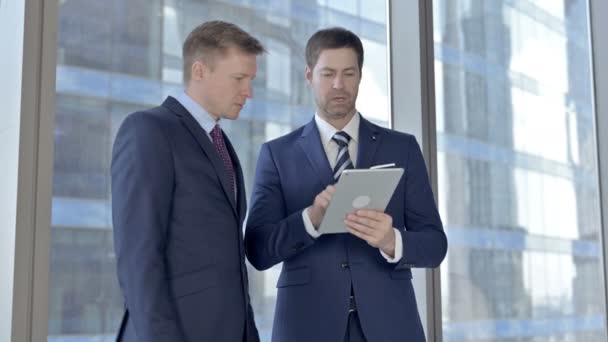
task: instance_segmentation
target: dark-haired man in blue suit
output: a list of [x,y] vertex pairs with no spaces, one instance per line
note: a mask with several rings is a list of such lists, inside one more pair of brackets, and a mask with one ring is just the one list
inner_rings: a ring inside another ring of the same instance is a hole
[[[411,267],[432,268],[440,264],[447,252],[447,242],[429,183],[421,150],[413,136],[379,127],[364,119],[355,108],[363,61],[363,48],[358,36],[344,29],[334,28],[318,31],[309,39],[306,49],[306,78],[314,94],[317,111],[311,122],[291,133],[263,145],[259,157],[245,239],[247,258],[260,271],[283,261],[283,267],[277,284],[278,292],[273,332],[273,342],[326,342],[347,341],[394,342],[398,341],[421,342],[425,340],[411,281]],[[348,216],[346,222],[350,234],[319,235],[317,231],[335,189],[333,185],[339,178],[342,171],[351,167],[363,168],[392,162],[406,170],[385,212],[361,210]]]
[[259,41],[235,25],[217,20],[202,24],[193,30],[185,41],[183,50],[185,91],[176,97],[168,97],[161,106],[129,115],[124,121],[114,143],[112,166],[112,192],[114,233],[119,283],[124,297],[126,310],[117,339],[126,342],[189,342],[218,341],[259,342],[249,299],[242,230],[246,209],[246,199],[242,171],[234,149],[220,127],[220,119],[236,119],[246,100],[252,96],[252,81],[257,71],[256,56],[265,51]]

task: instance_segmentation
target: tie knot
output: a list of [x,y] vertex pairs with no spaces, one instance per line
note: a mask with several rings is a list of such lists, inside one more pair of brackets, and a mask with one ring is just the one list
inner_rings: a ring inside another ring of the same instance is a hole
[[343,147],[348,146],[349,142],[351,138],[349,134],[343,131],[337,131],[332,138],[340,147]]
[[219,124],[216,124],[212,130],[211,130],[210,134],[213,140],[216,141],[218,137],[219,138],[222,138],[221,128]]

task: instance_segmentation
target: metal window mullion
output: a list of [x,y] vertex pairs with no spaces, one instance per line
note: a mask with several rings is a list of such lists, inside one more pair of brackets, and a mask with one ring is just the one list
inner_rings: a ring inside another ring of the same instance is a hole
[[[435,109],[434,54],[432,0],[404,1],[388,1],[389,55],[390,72],[389,83],[391,118],[391,128],[415,135],[421,146],[427,167],[432,188],[437,200],[437,154]],[[440,270],[436,269],[420,272],[414,271],[414,282],[428,342],[442,342]]]
[[[608,32],[608,3],[604,0],[589,0],[589,21],[592,67],[593,89],[592,91],[595,116],[596,130],[597,153],[600,196],[601,234],[604,274],[604,296],[608,299],[608,264],[607,260],[608,254],[608,234],[607,230],[608,224],[608,135],[604,134],[608,131],[608,100],[606,96],[608,93],[608,68],[605,63],[608,59],[608,40],[605,39],[605,33]],[[608,315],[604,311],[605,323],[605,331],[608,331]],[[606,304],[603,309],[606,310]]]

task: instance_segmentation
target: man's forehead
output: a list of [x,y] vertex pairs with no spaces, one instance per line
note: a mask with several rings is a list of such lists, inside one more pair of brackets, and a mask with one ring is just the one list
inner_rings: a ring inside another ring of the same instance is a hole
[[341,49],[329,49],[321,51],[318,58],[315,68],[323,69],[326,68],[337,69],[358,68],[358,61],[356,53],[351,49],[343,48]]
[[326,62],[320,61],[315,65],[315,70],[322,71],[327,71],[346,70],[350,69],[357,70],[358,68],[356,61],[354,62],[356,63],[350,63],[346,61],[342,60],[335,61],[337,62],[325,61]]
[[351,69],[356,70],[358,66],[354,65],[326,65],[324,66],[317,64],[316,69],[320,71],[330,71],[343,70],[347,70]]
[[334,49],[325,49],[321,50],[319,54],[319,58],[338,58],[351,57],[356,59],[357,58],[357,54],[354,49],[348,48],[338,48]]

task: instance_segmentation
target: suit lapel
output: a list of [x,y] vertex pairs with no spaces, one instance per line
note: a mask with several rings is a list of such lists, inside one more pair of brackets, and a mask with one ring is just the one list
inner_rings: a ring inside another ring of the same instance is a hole
[[[227,136],[224,134],[225,143],[235,168],[236,183],[237,189],[237,196],[236,207],[238,214],[239,226],[238,224],[239,248],[241,266],[241,275],[243,280],[242,284],[244,293],[248,293],[249,286],[247,272],[242,270],[246,270],[245,260],[244,239],[242,225],[245,218],[247,208],[246,199],[246,192],[243,174],[240,162],[235,150]],[[246,295],[246,302],[250,301]]]
[[357,163],[356,168],[364,169],[373,166],[374,157],[377,149],[381,142],[382,138],[382,134],[378,128],[370,122],[366,120],[361,116],[360,118],[359,137],[359,142]]
[[172,97],[169,97],[164,101],[163,106],[169,109],[179,117],[184,125],[199,144],[203,151],[210,161],[217,175],[226,196],[232,207],[234,214],[239,217],[237,210],[233,192],[231,190],[230,181],[222,161],[218,155],[211,141],[204,130],[189,112],[176,100]]
[[334,182],[332,171],[324,149],[322,145],[318,129],[313,118],[303,129],[302,133],[298,142],[298,144],[322,182],[324,184],[333,184]]
[[[246,200],[246,192],[243,173],[241,165],[235,150],[228,137],[224,133],[224,139],[231,158],[233,163],[235,167],[235,171],[237,191],[237,200],[235,204],[238,212],[238,216],[240,220],[243,220],[245,216],[247,207]],[[234,196],[231,197],[233,200]]]

